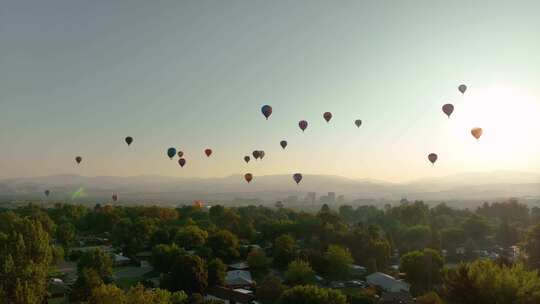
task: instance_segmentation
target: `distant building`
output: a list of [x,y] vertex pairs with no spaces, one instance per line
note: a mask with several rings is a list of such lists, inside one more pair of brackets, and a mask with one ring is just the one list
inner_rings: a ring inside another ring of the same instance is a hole
[[375,286],[385,291],[390,292],[409,292],[410,285],[402,280],[398,280],[391,276],[387,274],[379,272],[376,272],[365,277],[368,284]]
[[336,197],[335,192],[328,192],[328,194],[327,198],[329,203],[335,203],[336,201]]
[[337,202],[341,204],[345,202],[345,198],[344,195],[339,195],[337,198]]
[[314,192],[308,192],[307,197],[306,195],[306,200],[307,202],[313,204],[311,205],[315,204],[316,200],[316,193]]
[[248,304],[255,303],[255,298],[252,292],[248,290],[242,289],[233,289],[222,287],[213,287],[208,290],[205,300],[220,300],[228,304],[237,304],[235,303],[244,304]]

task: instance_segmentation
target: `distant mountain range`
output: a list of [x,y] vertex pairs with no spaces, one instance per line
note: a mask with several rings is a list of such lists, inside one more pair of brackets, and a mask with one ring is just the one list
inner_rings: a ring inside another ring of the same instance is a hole
[[250,184],[246,183],[240,174],[221,178],[183,178],[159,176],[144,176],[124,177],[102,176],[90,177],[75,175],[56,175],[50,176],[6,179],[0,180],[0,200],[40,200],[44,198],[43,190],[51,189],[49,200],[106,201],[110,199],[112,193],[117,193],[121,201],[138,203],[145,202],[165,203],[186,202],[197,199],[219,201],[229,201],[247,199],[257,199],[271,202],[291,196],[302,198],[309,192],[316,192],[319,196],[333,191],[337,195],[344,194],[347,200],[359,199],[396,200],[405,197],[411,200],[418,199],[430,201],[475,200],[492,200],[512,197],[536,199],[540,199],[540,174],[509,171],[494,171],[496,172],[466,173],[436,178],[427,178],[405,183],[393,183],[366,179],[358,180],[329,175],[305,175],[300,185],[295,184],[290,175],[278,175],[256,176]]

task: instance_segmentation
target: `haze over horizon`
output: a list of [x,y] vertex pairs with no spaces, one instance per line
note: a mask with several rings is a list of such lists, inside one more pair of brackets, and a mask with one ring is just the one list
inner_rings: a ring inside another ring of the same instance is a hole
[[[514,171],[540,173],[540,118],[540,44],[537,37],[539,1],[494,4],[490,1],[438,3],[427,1],[396,5],[393,1],[343,1],[339,7],[332,3],[305,1],[267,3],[239,1],[215,2],[187,1],[156,4],[137,0],[124,4],[99,1],[88,2],[53,0],[46,3],[35,1],[12,1],[0,4],[0,147],[0,178],[70,174],[93,176],[123,176],[156,175],[183,177],[220,177],[249,172],[256,176],[296,173],[331,175],[399,182],[471,172]],[[187,164],[183,169],[164,155],[169,146],[185,151]],[[257,148],[266,151],[265,160],[246,163],[241,158]],[[450,102],[457,107],[449,120],[441,111],[441,105]],[[267,122],[260,112],[261,105],[272,104],[274,112]],[[482,127],[485,133],[478,142],[470,134],[471,127]],[[434,152],[440,156],[434,167],[428,162],[427,154]],[[304,134],[296,124],[303,118],[310,123]],[[322,119],[322,112],[330,111],[335,115],[329,124]],[[464,96],[456,89],[462,82],[470,86]],[[122,141],[125,136],[134,136],[134,143],[129,147]],[[215,153],[208,159],[202,152],[211,147]],[[290,143],[285,151],[278,144],[283,138]],[[85,159],[78,167],[73,160],[78,154]],[[353,125],[354,119],[363,119],[360,129]]]

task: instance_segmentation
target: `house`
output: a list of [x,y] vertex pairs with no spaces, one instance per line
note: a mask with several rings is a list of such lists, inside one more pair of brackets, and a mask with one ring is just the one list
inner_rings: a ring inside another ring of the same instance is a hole
[[352,264],[350,265],[351,271],[351,273],[354,275],[363,275],[367,273],[367,268],[363,266]]
[[402,280],[398,280],[391,276],[387,274],[379,272],[376,272],[365,277],[368,284],[375,286],[385,291],[390,292],[402,292],[400,291],[409,292],[410,285]]
[[383,292],[378,303],[381,304],[412,304],[416,302],[408,292]]
[[205,300],[211,300],[209,299],[220,300],[227,304],[250,304],[255,303],[255,298],[251,291],[243,289],[230,289],[230,288],[215,286],[217,287],[210,288],[207,293]]
[[251,287],[255,285],[255,281],[253,280],[250,272],[249,271],[241,270],[233,270],[227,272],[225,280],[225,284],[229,287],[236,288],[247,287]]
[[249,269],[249,264],[248,266],[247,262],[237,262],[239,263],[229,264],[228,267],[229,269],[234,270],[245,270]]
[[129,265],[131,261],[129,258],[119,254],[113,254],[112,257],[113,265],[116,266],[124,266]]

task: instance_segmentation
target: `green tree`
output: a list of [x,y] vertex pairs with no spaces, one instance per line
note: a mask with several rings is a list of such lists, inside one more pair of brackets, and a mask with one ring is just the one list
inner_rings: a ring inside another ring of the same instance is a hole
[[416,298],[416,303],[419,304],[444,304],[444,301],[440,298],[438,294],[434,292],[429,292],[425,294]]
[[56,237],[59,243],[63,245],[65,247],[70,246],[73,241],[74,240],[76,235],[76,231],[74,225],[68,222],[60,225],[58,227],[56,231]]
[[266,271],[272,262],[272,260],[266,256],[265,252],[263,250],[259,249],[254,249],[248,254],[247,258],[247,262],[250,268],[251,269],[255,271]]
[[163,244],[155,246],[152,250],[151,262],[156,270],[162,273],[166,273],[170,269],[170,265],[172,265],[176,260],[182,256],[186,255],[187,253],[183,248],[179,248],[176,244],[169,245]]
[[[114,285],[110,284],[102,284],[92,290],[91,295],[89,301],[90,304],[128,304],[126,297],[123,291],[119,288]],[[133,302],[129,302],[130,304]]]
[[296,258],[296,252],[297,246],[295,241],[293,237],[287,234],[285,234],[278,237],[274,240],[274,250],[273,254],[276,265],[283,267],[287,265]]
[[285,274],[285,280],[287,284],[294,285],[299,285],[310,284],[314,283],[315,279],[315,273],[312,269],[308,262],[300,260],[297,260],[290,263]]
[[279,298],[286,288],[282,283],[280,279],[274,275],[269,275],[263,279],[257,287],[256,292],[257,299],[261,301],[264,304],[271,304],[276,303]]
[[208,239],[208,245],[212,250],[214,256],[219,258],[224,261],[229,262],[239,257],[239,242],[237,236],[230,232],[226,230],[218,230],[210,235]]
[[528,255],[528,261],[531,266],[536,268],[540,268],[540,223],[531,229],[527,235],[525,248]]
[[200,247],[204,245],[208,237],[208,233],[204,230],[200,229],[198,226],[190,225],[185,227],[180,230],[176,237],[176,243],[180,246],[184,248],[189,249]]
[[218,258],[216,258],[211,260],[208,264],[208,286],[224,285],[226,275],[227,271],[227,265],[226,265]]
[[204,260],[197,256],[186,255],[178,258],[170,265],[170,271],[162,276],[160,287],[161,286],[171,291],[179,291],[183,290],[189,294],[196,293],[204,293],[204,291],[208,285],[208,274]]
[[324,257],[327,264],[327,272],[330,278],[337,279],[345,279],[349,277],[350,271],[352,262],[353,264],[353,259],[348,249],[337,245],[330,245],[325,253]]
[[107,255],[104,251],[100,249],[96,249],[83,253],[79,259],[77,264],[78,272],[81,273],[85,270],[94,270],[104,282],[110,282],[112,279],[112,261],[109,255]]
[[103,280],[98,273],[94,269],[84,268],[79,274],[77,279],[74,284],[71,292],[69,296],[71,301],[87,301],[92,295],[92,291],[104,284]]
[[287,290],[283,293],[279,300],[279,304],[347,304],[347,300],[345,296],[339,291],[335,290],[316,287],[317,286],[308,285],[306,286],[297,286]]
[[406,254],[401,257],[401,271],[405,273],[407,281],[412,284],[412,290],[414,294],[419,294],[431,290],[434,285],[440,283],[442,280],[442,271],[444,264],[442,256],[436,251],[432,249],[425,249],[422,251],[413,251]]

